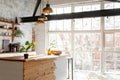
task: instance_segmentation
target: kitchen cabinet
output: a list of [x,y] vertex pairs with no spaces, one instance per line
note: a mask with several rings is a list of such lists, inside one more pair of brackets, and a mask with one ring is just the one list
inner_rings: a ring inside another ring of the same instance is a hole
[[[62,54],[58,56],[54,55],[45,56],[41,55],[37,55],[36,52],[28,52],[29,56],[28,59],[24,59],[24,54],[26,53],[10,53],[0,54],[0,80],[62,80],[66,80],[67,62],[67,60],[66,55]],[[17,70],[17,74],[16,72]],[[56,79],[55,78],[56,76]]]
[[55,77],[55,71],[56,67],[55,65],[55,61],[57,57],[55,56],[40,56],[34,55],[36,56],[29,56],[29,58],[28,59],[24,59],[24,57],[22,56],[5,57],[0,57],[0,80],[56,80]]

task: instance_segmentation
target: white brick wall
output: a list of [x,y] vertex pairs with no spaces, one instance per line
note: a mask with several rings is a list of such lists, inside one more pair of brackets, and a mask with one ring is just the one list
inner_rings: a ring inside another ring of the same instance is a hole
[[25,42],[28,41],[32,42],[32,31],[33,23],[22,23],[18,26],[20,29],[20,31],[21,29],[24,35],[21,37],[15,37],[14,42],[20,42],[22,46],[23,45],[24,45]]

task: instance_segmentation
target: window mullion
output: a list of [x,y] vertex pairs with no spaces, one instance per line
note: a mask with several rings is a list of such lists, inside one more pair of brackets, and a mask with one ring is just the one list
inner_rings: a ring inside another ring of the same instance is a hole
[[[72,52],[72,57],[74,57],[74,53],[73,55],[74,51],[74,24],[75,20],[73,18],[71,21],[71,50],[72,48],[71,54]],[[72,3],[71,8],[71,12],[74,12],[74,5]]]
[[[105,44],[105,40],[104,27],[105,27],[104,22],[104,17],[101,17],[101,46],[102,50],[101,55],[101,72],[104,73],[105,71],[105,54],[104,50]],[[101,3],[101,9],[105,8],[104,7],[104,3]]]

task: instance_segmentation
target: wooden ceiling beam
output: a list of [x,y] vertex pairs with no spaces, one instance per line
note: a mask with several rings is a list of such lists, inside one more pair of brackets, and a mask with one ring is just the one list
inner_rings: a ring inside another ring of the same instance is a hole
[[[116,9],[112,9],[100,10],[95,11],[81,12],[74,13],[64,14],[51,15],[47,15],[48,19],[48,21],[53,20],[57,20],[70,19],[83,18],[97,17],[102,17],[109,16],[113,16],[120,15],[120,8]],[[36,17],[23,17],[21,18],[21,22],[25,23],[26,22],[36,22],[37,21],[39,16],[34,16]]]

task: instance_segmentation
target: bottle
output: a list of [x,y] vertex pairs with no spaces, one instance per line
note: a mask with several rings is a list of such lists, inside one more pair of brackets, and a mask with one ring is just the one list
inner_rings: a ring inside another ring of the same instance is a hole
[[51,55],[52,52],[50,48],[48,50],[48,55]]

